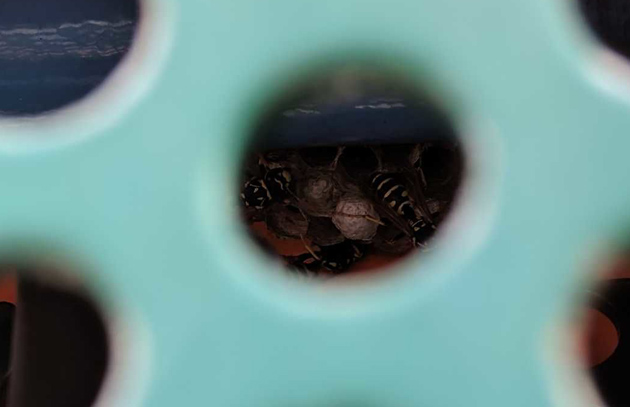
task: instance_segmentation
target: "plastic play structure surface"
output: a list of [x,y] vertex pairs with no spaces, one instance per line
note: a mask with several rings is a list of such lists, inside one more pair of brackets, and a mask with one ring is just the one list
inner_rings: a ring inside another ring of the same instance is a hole
[[[595,44],[569,2],[544,0],[416,1],[367,2],[354,0],[249,2],[181,0],[145,0],[134,45],[115,73],[87,100],[40,119],[0,119],[0,186],[0,252],[5,256],[57,258],[76,269],[95,292],[110,322],[114,356],[101,398],[101,405],[166,407],[186,405],[281,407],[352,406],[591,406],[568,352],[559,345],[560,327],[597,257],[624,231],[630,200],[627,186],[630,113],[627,67]],[[321,285],[290,279],[251,246],[237,213],[238,169],[255,121],[287,86],[340,63],[359,63],[405,76],[438,97],[458,128],[470,165],[460,201],[430,254],[403,262],[389,274],[348,284]]]

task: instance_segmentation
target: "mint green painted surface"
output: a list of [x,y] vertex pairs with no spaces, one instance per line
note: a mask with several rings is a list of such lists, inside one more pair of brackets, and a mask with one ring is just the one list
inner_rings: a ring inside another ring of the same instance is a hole
[[[565,314],[594,258],[620,231],[629,214],[630,190],[627,185],[630,118],[628,75],[605,67],[602,56],[567,2],[555,0],[404,1],[306,1],[146,0],[144,47],[131,51],[136,69],[109,99],[88,100],[82,119],[67,113],[40,125],[0,123],[3,138],[0,150],[0,250],[9,255],[46,256],[52,252],[75,265],[93,287],[113,321],[113,334],[119,343],[103,405],[308,407],[399,406],[524,406],[580,405],[568,400],[579,384],[559,379],[564,368],[549,357],[549,328]],[[289,279],[249,247],[236,213],[238,160],[256,118],[286,86],[321,65],[365,60],[406,75],[438,96],[461,130],[471,158],[470,178],[459,207],[431,254],[404,264],[387,279],[329,286]]]

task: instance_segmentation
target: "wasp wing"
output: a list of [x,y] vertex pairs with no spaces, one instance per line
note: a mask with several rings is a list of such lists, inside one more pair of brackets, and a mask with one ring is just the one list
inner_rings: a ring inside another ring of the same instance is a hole
[[412,169],[404,169],[403,174],[406,182],[410,196],[421,216],[425,218],[430,224],[434,225],[435,223],[433,219],[429,208],[428,207],[426,197],[423,191],[424,189],[419,172]]

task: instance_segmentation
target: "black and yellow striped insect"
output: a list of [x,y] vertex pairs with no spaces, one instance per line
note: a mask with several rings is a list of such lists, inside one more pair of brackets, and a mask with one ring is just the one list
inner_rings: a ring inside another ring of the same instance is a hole
[[264,180],[258,177],[254,177],[245,182],[240,196],[243,202],[246,207],[261,210],[268,206],[272,200],[272,196]]
[[408,182],[402,174],[394,173],[376,172],[371,179],[370,185],[377,202],[380,203],[388,218],[412,238],[414,246],[419,247],[425,247],[427,241],[433,234],[435,227],[428,215],[420,207],[418,201],[421,198],[414,198],[415,192],[408,187]]
[[288,168],[279,167],[267,170],[264,176],[264,180],[267,188],[274,201],[279,202],[287,202],[291,195],[291,185],[292,179],[290,171]]
[[307,253],[297,256],[286,256],[285,259],[291,268],[300,272],[311,273],[315,272],[321,268],[328,270],[335,274],[338,274],[346,271],[366,254],[364,245],[348,240],[342,242],[331,246],[314,247]]
[[289,203],[289,200],[292,195],[291,188],[292,179],[290,170],[288,168],[280,167],[271,168],[261,164],[261,170],[262,176],[255,176],[249,179],[244,183],[241,194],[241,199],[246,207],[262,210],[274,202],[283,203]]

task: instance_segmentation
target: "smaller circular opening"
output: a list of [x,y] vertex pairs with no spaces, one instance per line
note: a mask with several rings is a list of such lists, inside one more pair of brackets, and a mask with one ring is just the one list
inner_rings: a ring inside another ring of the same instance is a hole
[[65,406],[88,407],[94,403],[100,391],[107,367],[110,353],[105,321],[90,294],[75,277],[66,272],[60,272],[50,268],[23,268],[5,265],[0,268],[0,406],[34,407],[39,406]]
[[583,17],[589,27],[600,41],[614,51],[626,58],[630,58],[630,26],[626,23],[630,17],[630,7],[627,1],[623,0],[577,0],[579,10]]
[[616,254],[603,264],[599,271],[597,284],[588,291],[587,303],[584,309],[582,324],[579,328],[579,340],[578,347],[583,364],[592,379],[603,402],[609,407],[630,406],[630,392],[627,386],[627,378],[630,373],[630,345],[626,334],[630,329],[630,251],[624,249]]
[[139,2],[135,0],[89,0],[83,1],[61,0],[3,0],[0,4],[0,117],[31,116],[57,110],[83,98],[102,84],[128,53],[136,31],[140,10]]
[[609,359],[616,349],[619,343],[619,334],[615,325],[607,316],[600,311],[593,309],[586,310],[586,329],[584,335],[584,350],[586,362],[589,367],[593,367],[602,363]]
[[248,231],[267,253],[279,259],[286,269],[296,274],[329,278],[343,274],[382,270],[408,256],[429,251],[436,244],[433,238],[450,212],[464,174],[464,153],[453,125],[433,99],[407,81],[387,73],[353,66],[316,76],[293,88],[268,109],[254,129],[252,140],[245,155],[239,188],[241,212]]

